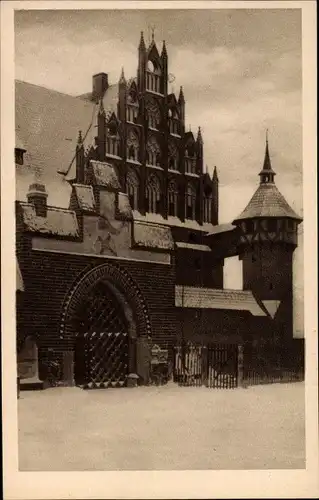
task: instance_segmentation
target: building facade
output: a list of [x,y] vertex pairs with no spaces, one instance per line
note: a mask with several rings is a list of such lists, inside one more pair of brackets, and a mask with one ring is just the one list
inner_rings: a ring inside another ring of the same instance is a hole
[[[301,219],[293,212],[276,187],[267,144],[260,185],[246,210],[232,224],[218,224],[219,184],[216,166],[211,177],[203,164],[203,140],[200,128],[195,136],[185,129],[186,100],[181,87],[178,97],[168,91],[168,56],[164,42],[160,53],[153,39],[147,48],[142,33],[138,49],[138,69],[136,77],[126,80],[123,69],[118,84],[110,85],[106,73],[94,74],[91,92],[74,97],[22,82],[16,82],[16,144],[15,155],[17,178],[16,225],[17,281],[17,341],[20,354],[26,339],[32,337],[38,345],[40,377],[48,354],[61,366],[61,377],[80,384],[82,363],[90,363],[115,382],[134,372],[143,383],[145,367],[143,346],[146,339],[172,352],[173,347],[183,341],[241,344],[260,337],[292,340],[292,255],[297,243],[297,226]],[[240,291],[225,290],[223,286],[224,259],[238,254],[243,261],[244,290]],[[83,350],[92,352],[88,360],[82,360]]]

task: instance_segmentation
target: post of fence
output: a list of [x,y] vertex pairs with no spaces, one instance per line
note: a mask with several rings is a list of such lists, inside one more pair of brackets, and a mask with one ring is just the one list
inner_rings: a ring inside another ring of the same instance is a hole
[[203,346],[201,351],[202,357],[201,376],[201,383],[207,387],[208,387],[208,351],[207,346]]
[[244,351],[243,346],[244,345],[240,344],[238,346],[238,354],[237,361],[238,365],[237,370],[237,379],[238,387],[245,387],[244,378]]

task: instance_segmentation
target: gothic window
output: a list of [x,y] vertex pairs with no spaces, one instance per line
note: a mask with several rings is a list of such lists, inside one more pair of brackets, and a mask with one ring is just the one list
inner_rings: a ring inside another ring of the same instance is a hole
[[177,147],[172,143],[170,143],[168,147],[168,168],[171,170],[178,170],[179,158]]
[[171,108],[168,113],[169,121],[169,130],[171,134],[180,135],[180,122],[178,112],[176,109],[171,110]]
[[185,152],[185,172],[190,173],[196,173],[196,155],[194,145],[191,144],[186,147]]
[[168,215],[173,216],[177,216],[178,210],[178,191],[176,183],[174,180],[171,180],[168,187]]
[[139,142],[137,134],[132,131],[130,131],[128,135],[127,144],[127,157],[129,160],[133,160],[138,161],[139,159]]
[[148,122],[149,127],[157,129],[159,127],[161,118],[160,111],[160,110],[155,100],[150,100],[152,101],[147,101],[146,106],[146,107]]
[[155,213],[159,213],[160,211],[160,183],[158,178],[156,175],[152,175],[148,178],[146,188],[146,211],[148,212]]
[[119,154],[119,139],[120,141],[117,131],[117,127],[116,123],[112,122],[108,124],[106,140],[106,150],[107,154],[112,155],[118,156]]
[[159,146],[155,138],[151,137],[148,142],[147,145],[147,163],[150,165],[156,166],[160,166],[161,164],[161,151]]
[[187,188],[186,199],[186,206],[185,215],[186,219],[195,219],[196,196],[196,191],[193,185],[189,184]]
[[159,93],[160,91],[160,81],[161,71],[159,65],[154,61],[149,60],[147,64],[146,79],[146,89],[153,92]]
[[132,171],[129,171],[127,177],[127,190],[131,207],[134,210],[138,210],[138,203],[139,185],[139,181],[136,173]]
[[137,89],[134,83],[134,81],[128,93],[127,102],[126,118],[128,122],[136,123],[137,122],[139,107],[137,95]]
[[212,204],[212,198],[211,194],[205,194],[203,200],[203,218],[204,222],[206,222],[210,223],[212,218],[211,210]]
[[269,219],[268,222],[268,231],[271,232],[276,232],[277,230],[277,220],[275,219]]

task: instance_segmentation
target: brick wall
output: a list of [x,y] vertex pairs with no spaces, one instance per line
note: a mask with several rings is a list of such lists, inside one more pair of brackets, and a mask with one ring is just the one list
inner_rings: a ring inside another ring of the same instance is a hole
[[175,280],[174,266],[162,265],[151,263],[119,260],[119,261],[72,255],[35,251],[31,251],[27,239],[17,247],[18,256],[25,287],[24,300],[19,302],[19,309],[16,314],[19,319],[18,328],[18,336],[20,340],[28,335],[33,335],[38,339],[40,356],[49,348],[53,348],[56,352],[61,352],[63,344],[59,336],[59,332],[63,308],[67,294],[81,276],[94,267],[109,262],[117,265],[129,274],[139,288],[147,306],[151,327],[153,341],[165,347],[173,345],[175,341],[176,329],[176,322],[174,310]]

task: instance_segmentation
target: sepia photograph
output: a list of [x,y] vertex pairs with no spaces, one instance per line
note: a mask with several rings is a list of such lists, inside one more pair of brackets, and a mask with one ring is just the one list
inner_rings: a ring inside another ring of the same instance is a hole
[[17,465],[19,472],[166,471],[306,471],[306,369],[304,232],[307,222],[304,200],[305,168],[316,168],[304,163],[303,41],[302,8],[261,7],[229,8],[197,8],[194,1],[191,8],[149,8],[58,8],[50,8],[50,2],[37,2],[40,8],[16,8],[13,13],[14,39],[14,159],[14,219],[15,329],[9,334],[15,336],[16,377],[10,381],[17,406]]

